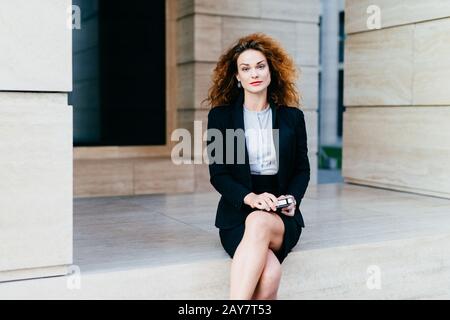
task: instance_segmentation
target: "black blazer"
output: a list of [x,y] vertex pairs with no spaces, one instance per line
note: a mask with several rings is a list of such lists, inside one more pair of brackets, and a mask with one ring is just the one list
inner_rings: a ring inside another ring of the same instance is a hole
[[[306,190],[310,179],[310,169],[307,145],[307,136],[303,112],[298,108],[276,105],[270,100],[270,106],[272,110],[272,127],[279,129],[279,147],[275,143],[278,160],[278,185],[280,194],[290,194],[295,197],[297,204],[294,217],[299,225],[304,228],[304,221],[299,206]],[[245,145],[245,164],[236,164],[237,148],[237,142],[234,141],[235,164],[226,164],[224,159],[223,164],[209,163],[210,182],[221,195],[216,214],[215,226],[219,228],[230,228],[244,222],[251,208],[243,202],[244,197],[252,191],[251,176],[247,149]],[[225,134],[225,129],[244,129],[243,102],[243,94],[233,104],[214,107],[208,112],[208,129],[217,129],[221,131],[223,136],[224,146],[223,155],[226,151]],[[208,134],[207,147],[214,141]]]

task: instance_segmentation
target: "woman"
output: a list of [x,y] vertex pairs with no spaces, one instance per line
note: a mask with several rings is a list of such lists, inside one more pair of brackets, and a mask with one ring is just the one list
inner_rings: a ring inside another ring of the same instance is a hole
[[[299,205],[309,183],[310,175],[305,124],[303,112],[297,108],[299,104],[299,96],[296,90],[295,81],[297,75],[294,62],[275,40],[263,34],[258,33],[249,35],[241,39],[224,54],[220,58],[214,71],[213,84],[206,99],[212,107],[208,115],[208,135],[213,128],[224,137],[223,149],[213,151],[214,157],[222,151],[225,156],[232,151],[232,161],[210,161],[209,167],[211,183],[222,196],[218,205],[215,224],[218,228],[222,245],[232,259],[230,283],[230,299],[276,299],[281,276],[281,263],[298,241],[304,224]],[[238,146],[233,137],[230,149],[225,142],[226,130],[232,129],[236,132],[245,130],[244,163],[235,160],[240,156]],[[280,210],[276,208],[278,200],[290,195],[294,196],[295,202],[288,207]],[[256,136],[249,134],[250,130],[258,132],[267,131],[272,134]],[[212,147],[212,141],[208,141],[208,148]]]

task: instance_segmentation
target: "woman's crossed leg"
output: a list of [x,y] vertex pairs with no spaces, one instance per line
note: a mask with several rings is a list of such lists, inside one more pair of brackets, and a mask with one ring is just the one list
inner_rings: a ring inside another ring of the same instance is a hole
[[238,246],[234,255],[231,267],[230,286],[230,299],[275,299],[281,277],[281,266],[274,253],[280,249],[282,244],[284,232],[284,225],[282,220],[278,214],[264,211],[254,211],[247,216],[245,223],[245,229],[243,238]]

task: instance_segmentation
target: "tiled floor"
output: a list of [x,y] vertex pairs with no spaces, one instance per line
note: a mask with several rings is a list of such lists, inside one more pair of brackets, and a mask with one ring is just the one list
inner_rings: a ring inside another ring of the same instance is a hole
[[[93,272],[112,269],[125,269],[139,267],[181,263],[211,258],[228,259],[220,244],[218,230],[214,226],[215,213],[219,195],[215,193],[192,194],[82,199],[74,199],[74,264],[78,265],[84,272]],[[299,242],[294,251],[408,238],[446,233],[450,232],[450,200],[348,184],[321,184],[309,187],[300,207],[304,217],[306,226]]]

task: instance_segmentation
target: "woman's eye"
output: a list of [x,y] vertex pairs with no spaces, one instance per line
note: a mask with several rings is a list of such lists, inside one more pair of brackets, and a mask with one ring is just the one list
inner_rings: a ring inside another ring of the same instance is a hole
[[248,68],[243,68],[242,71],[248,71]]
[[264,65],[259,65],[258,68],[260,69],[262,69],[266,66]]

